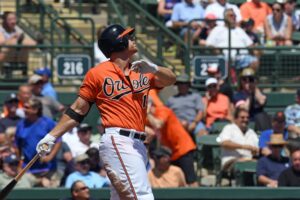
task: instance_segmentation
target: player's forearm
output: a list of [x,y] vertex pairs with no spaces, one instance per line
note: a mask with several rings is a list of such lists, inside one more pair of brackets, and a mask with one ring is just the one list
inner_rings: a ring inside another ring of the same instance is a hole
[[56,126],[48,133],[56,138],[60,137],[66,132],[70,130],[79,124],[78,122],[73,119],[71,119],[68,115],[64,114],[63,115]]
[[176,81],[176,75],[169,69],[165,67],[158,67],[158,71],[155,73],[156,81],[156,86],[161,87],[165,87],[171,85],[173,85]]

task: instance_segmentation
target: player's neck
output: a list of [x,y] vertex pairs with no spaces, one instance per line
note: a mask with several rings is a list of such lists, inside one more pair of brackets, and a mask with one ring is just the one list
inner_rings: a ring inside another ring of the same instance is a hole
[[128,68],[129,64],[129,57],[128,59],[116,58],[117,59],[113,59],[112,61],[115,65],[116,66],[120,68],[123,72],[127,69],[125,68]]

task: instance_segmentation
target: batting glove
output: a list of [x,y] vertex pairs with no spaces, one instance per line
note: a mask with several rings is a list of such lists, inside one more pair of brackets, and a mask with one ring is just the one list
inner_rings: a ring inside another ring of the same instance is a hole
[[50,152],[55,143],[56,139],[55,137],[49,134],[47,134],[44,138],[40,140],[36,147],[36,150],[38,154],[43,155],[44,155]]
[[145,60],[137,60],[139,61],[134,61],[132,64],[131,69],[136,72],[143,73],[141,74],[149,73],[153,73],[153,74],[157,72],[158,70],[158,65],[155,64]]

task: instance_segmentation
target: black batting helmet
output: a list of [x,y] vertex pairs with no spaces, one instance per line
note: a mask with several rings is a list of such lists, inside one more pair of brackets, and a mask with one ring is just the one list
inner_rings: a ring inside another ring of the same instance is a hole
[[108,26],[103,32],[98,41],[98,46],[105,56],[109,58],[110,57],[112,52],[117,52],[122,51],[128,47],[128,35],[134,32],[134,28],[130,28],[124,29],[121,25],[117,24],[115,24]]

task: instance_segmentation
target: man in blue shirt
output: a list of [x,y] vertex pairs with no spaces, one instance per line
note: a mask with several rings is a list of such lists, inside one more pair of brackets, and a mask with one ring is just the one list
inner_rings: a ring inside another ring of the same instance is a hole
[[49,80],[51,76],[51,72],[49,68],[45,67],[46,68],[40,68],[35,70],[34,73],[38,75],[42,76],[43,84],[42,92],[41,92],[43,96],[48,96],[54,99],[55,100],[57,100],[57,94],[53,86],[49,81]]
[[75,159],[75,165],[76,171],[72,173],[67,177],[65,187],[70,188],[73,183],[78,180],[80,180],[84,182],[89,188],[101,188],[109,185],[109,181],[108,178],[105,178],[101,176],[97,173],[90,171],[90,166],[89,159],[88,155],[84,153],[85,154],[78,155]]

